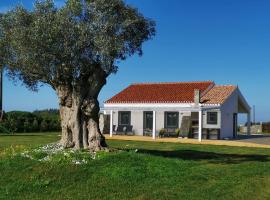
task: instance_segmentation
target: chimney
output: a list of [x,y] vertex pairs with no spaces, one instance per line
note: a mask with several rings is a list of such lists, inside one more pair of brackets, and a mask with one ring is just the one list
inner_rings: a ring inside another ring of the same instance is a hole
[[195,89],[194,92],[194,100],[195,106],[198,106],[200,102],[200,90],[199,89]]

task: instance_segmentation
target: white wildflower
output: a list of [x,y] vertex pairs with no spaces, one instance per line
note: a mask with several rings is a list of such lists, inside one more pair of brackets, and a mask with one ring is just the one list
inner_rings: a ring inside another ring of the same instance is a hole
[[50,156],[47,156],[43,158],[38,160],[38,161],[42,161],[40,162],[45,161],[50,161],[50,159],[51,161]]

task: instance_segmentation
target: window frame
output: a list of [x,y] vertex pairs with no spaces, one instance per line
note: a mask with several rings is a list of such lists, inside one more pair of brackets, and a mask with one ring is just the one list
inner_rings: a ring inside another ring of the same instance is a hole
[[[149,129],[153,130],[153,115],[153,111],[144,111],[143,114],[143,129]],[[152,119],[151,121],[151,125],[152,127],[150,128],[146,127],[147,123],[146,119],[148,114],[150,114]]]
[[[118,125],[121,126],[127,126],[131,125],[131,111],[118,111]],[[122,124],[122,122],[121,118],[122,114],[128,114],[129,120],[128,124]]]
[[[175,128],[175,129],[179,128],[179,112],[170,111],[166,111],[164,114],[164,128]],[[169,114],[173,114],[171,113],[176,114],[177,122],[176,126],[168,126],[167,121],[167,115]]]
[[[218,112],[216,111],[209,111],[211,112],[207,112],[207,124],[210,125],[217,125],[218,123]],[[216,119],[215,120],[211,120],[211,117],[214,117],[210,115],[212,114],[215,114]]]

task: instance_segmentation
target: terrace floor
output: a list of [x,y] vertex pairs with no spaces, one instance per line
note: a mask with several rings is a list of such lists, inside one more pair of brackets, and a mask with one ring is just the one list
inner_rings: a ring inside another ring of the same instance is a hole
[[[202,142],[200,142],[196,139],[178,138],[156,138],[155,140],[150,137],[144,136],[132,136],[114,135],[111,138],[109,135],[105,135],[106,139],[109,140],[117,140],[138,141],[143,141],[162,142],[181,143],[186,144],[197,144],[204,145],[202,144],[215,145],[233,146],[244,147],[249,147],[266,148],[270,148],[270,137],[264,136],[266,137],[256,138],[255,139],[251,138],[239,138],[235,140],[202,140]],[[257,143],[256,140],[256,139],[257,139]]]

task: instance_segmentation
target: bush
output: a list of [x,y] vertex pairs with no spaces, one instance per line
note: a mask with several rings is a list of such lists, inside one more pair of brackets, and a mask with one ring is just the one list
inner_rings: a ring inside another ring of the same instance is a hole
[[26,132],[34,132],[41,131],[45,132],[50,131],[60,131],[61,129],[59,111],[54,109],[50,109],[52,110],[47,110],[30,112],[14,111],[4,114],[3,120],[1,124],[3,128],[2,132],[9,132],[13,133]]
[[159,132],[159,136],[162,137],[163,137],[165,133],[165,129],[161,129]]
[[180,135],[180,129],[178,127],[175,131],[177,137],[181,136]]
[[9,134],[10,134],[9,130],[4,126],[2,125],[0,125],[0,133]]

